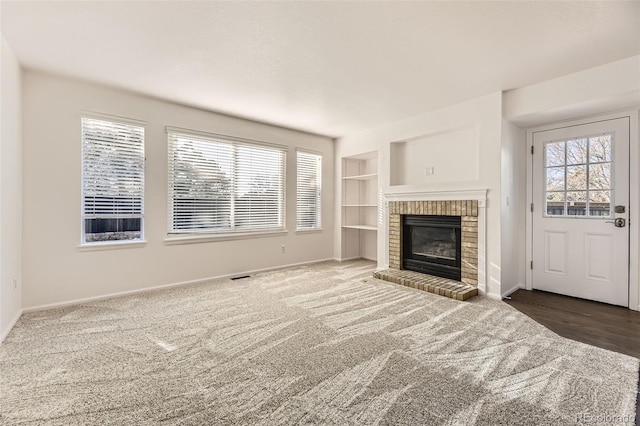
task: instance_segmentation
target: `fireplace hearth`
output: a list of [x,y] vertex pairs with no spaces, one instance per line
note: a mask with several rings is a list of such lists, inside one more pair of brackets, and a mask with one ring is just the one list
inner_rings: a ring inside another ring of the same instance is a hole
[[461,281],[461,216],[417,215],[403,215],[402,226],[403,233],[402,256],[402,268],[408,270]]

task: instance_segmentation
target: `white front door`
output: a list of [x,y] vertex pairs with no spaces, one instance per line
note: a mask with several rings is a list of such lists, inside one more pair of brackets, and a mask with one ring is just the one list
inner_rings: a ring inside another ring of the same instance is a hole
[[533,133],[533,288],[628,307],[629,297],[628,275],[629,271],[629,118],[621,118]]

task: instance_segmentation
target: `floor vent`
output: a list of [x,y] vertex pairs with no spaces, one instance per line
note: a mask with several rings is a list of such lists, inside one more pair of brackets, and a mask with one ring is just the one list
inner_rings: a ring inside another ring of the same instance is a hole
[[248,278],[251,276],[249,275],[242,275],[244,276],[240,276],[229,278],[232,280],[238,280]]

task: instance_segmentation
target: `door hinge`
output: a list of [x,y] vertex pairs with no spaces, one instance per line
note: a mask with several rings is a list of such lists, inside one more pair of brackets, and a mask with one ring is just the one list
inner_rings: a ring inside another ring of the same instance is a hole
[[530,211],[533,212],[534,212],[534,203],[531,203],[530,207]]
[[531,153],[533,156],[534,152],[534,147],[532,144],[531,149]]
[[533,262],[531,259],[530,264],[530,269],[534,270],[533,269]]

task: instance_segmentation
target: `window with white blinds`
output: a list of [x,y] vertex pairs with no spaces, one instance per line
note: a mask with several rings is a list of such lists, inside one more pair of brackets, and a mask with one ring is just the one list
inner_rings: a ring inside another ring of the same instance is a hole
[[322,157],[321,155],[301,151],[297,151],[297,230],[308,230],[321,228],[321,180]]
[[82,135],[82,243],[90,243],[129,240],[141,240],[143,236],[144,194],[144,142],[145,128],[141,126],[92,118],[83,117],[81,121]]
[[281,230],[285,228],[285,170],[286,148],[216,135],[190,134],[168,128],[169,192],[169,233],[198,233],[213,232],[224,233]]

